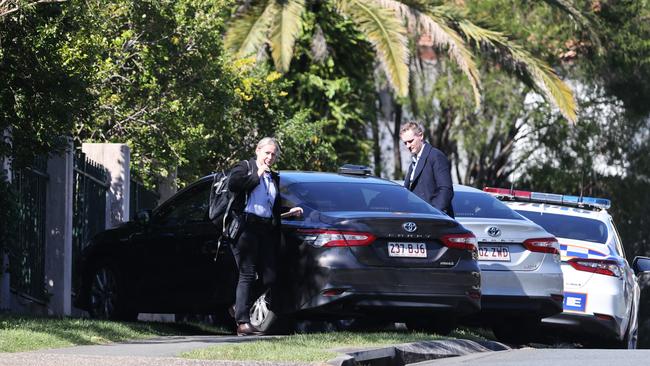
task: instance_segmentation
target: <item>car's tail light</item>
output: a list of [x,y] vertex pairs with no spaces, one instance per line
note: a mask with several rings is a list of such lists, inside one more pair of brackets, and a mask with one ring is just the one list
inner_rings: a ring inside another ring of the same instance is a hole
[[451,234],[443,235],[440,239],[445,246],[452,248],[473,251],[478,251],[478,243],[476,237],[471,233],[464,233],[462,234]]
[[316,229],[312,230],[298,230],[299,237],[306,243],[315,247],[334,247],[357,246],[366,246],[371,244],[376,238],[373,234],[363,232],[341,231],[335,230]]
[[585,258],[573,258],[568,261],[568,264],[572,266],[575,270],[590,272],[604,275],[617,277],[621,277],[623,273],[621,268],[616,261],[612,260],[589,259]]
[[536,238],[534,239],[529,239],[525,240],[523,244],[526,249],[532,252],[550,253],[560,255],[560,249],[559,244],[556,238]]

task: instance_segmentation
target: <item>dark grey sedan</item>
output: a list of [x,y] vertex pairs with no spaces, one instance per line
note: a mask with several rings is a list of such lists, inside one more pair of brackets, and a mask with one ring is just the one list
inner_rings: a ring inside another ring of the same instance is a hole
[[[477,260],[477,241],[472,233],[404,188],[389,181],[363,175],[282,171],[281,176],[282,205],[286,208],[301,206],[305,213],[301,216],[283,220],[279,278],[281,288],[272,294],[262,287],[251,311],[251,322],[262,330],[272,331],[289,319],[344,319],[366,317],[405,322],[409,327],[446,333],[453,329],[457,317],[480,310],[480,272]],[[138,312],[211,313],[224,309],[233,303],[237,273],[229,247],[222,247],[216,261],[214,253],[217,231],[206,216],[211,176],[207,176],[183,190],[150,213],[150,219],[130,223],[97,235],[83,253],[77,305],[96,317],[133,318]]]

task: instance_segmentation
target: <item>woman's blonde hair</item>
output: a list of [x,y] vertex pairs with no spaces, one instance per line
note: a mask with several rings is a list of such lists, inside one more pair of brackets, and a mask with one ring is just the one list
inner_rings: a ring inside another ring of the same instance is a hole
[[271,137],[264,137],[259,141],[257,145],[256,150],[260,149],[265,146],[271,144],[275,145],[276,149],[276,154],[278,158],[281,154],[281,150],[280,146],[278,142],[275,138]]

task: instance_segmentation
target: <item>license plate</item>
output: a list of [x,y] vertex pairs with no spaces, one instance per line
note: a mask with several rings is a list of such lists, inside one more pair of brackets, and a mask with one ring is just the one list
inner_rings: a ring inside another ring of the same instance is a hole
[[488,261],[510,261],[511,259],[509,249],[507,246],[487,246],[481,245],[478,250],[479,256],[479,260]]
[[415,243],[393,242],[388,242],[388,255],[391,257],[404,257],[423,258],[427,257],[426,247],[426,243]]

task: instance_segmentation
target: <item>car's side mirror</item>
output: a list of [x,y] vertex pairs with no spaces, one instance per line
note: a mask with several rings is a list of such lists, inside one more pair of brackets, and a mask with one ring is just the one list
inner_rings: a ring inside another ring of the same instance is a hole
[[633,262],[632,267],[636,275],[647,273],[650,273],[650,258],[641,256],[638,256],[634,258]]
[[147,225],[151,220],[152,210],[148,209],[147,209],[139,211],[136,215],[136,222],[142,225]]

